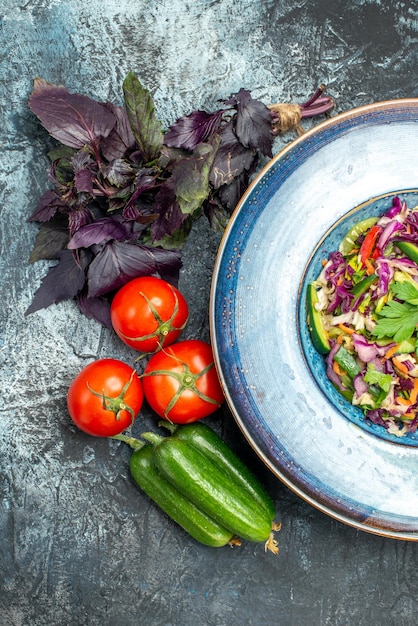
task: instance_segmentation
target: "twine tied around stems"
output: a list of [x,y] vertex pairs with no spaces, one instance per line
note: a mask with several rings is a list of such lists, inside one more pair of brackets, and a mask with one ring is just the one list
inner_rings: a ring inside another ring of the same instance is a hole
[[321,84],[315,93],[305,102],[301,104],[292,104],[282,103],[272,104],[268,106],[273,119],[272,123],[273,131],[275,135],[293,130],[300,136],[306,131],[301,124],[302,119],[312,117],[329,112],[334,106],[334,101],[332,97],[323,95],[326,88],[325,84]]

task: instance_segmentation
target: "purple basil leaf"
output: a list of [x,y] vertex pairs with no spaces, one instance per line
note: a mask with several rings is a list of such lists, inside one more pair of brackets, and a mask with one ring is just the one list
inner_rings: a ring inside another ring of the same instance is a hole
[[47,222],[42,223],[38,231],[32,251],[29,260],[29,264],[44,259],[50,260],[58,258],[61,251],[66,248],[69,239],[68,220],[66,216],[62,215],[57,215]]
[[179,227],[170,234],[160,234],[156,228],[154,231],[156,233],[156,237],[160,237],[153,240],[154,244],[159,246],[167,250],[181,250],[185,243],[190,232],[192,224],[191,218],[189,216],[183,219]]
[[74,181],[77,193],[80,194],[84,192],[89,194],[93,194],[93,180],[97,170],[95,163],[91,157],[90,153],[86,150],[82,149],[75,154],[71,160],[74,172]]
[[227,225],[230,216],[229,214],[219,200],[215,198],[213,198],[205,204],[204,211],[205,214],[208,219],[211,229],[216,232],[223,233]]
[[133,193],[127,202],[123,210],[123,214],[126,219],[137,219],[133,217],[136,213],[135,207],[135,203],[142,193],[148,191],[154,187],[156,182],[156,174],[152,168],[143,168],[137,172],[135,183],[135,188]]
[[148,163],[158,158],[163,141],[163,136],[161,123],[156,119],[154,105],[150,93],[142,86],[140,82],[134,74],[129,72],[123,83],[123,89],[125,106],[130,124],[144,162]]
[[[72,202],[68,196],[70,191],[70,195],[76,196],[77,190],[73,189],[74,173],[74,168],[71,160],[61,158],[52,162],[49,172],[49,178],[54,184],[56,188],[60,190],[61,196],[65,198],[66,203],[70,205]],[[66,191],[63,190],[67,187]]]
[[[170,234],[167,234],[162,224],[157,222],[153,225],[152,234],[153,238],[152,239],[153,243],[167,250],[179,250],[183,247],[191,228],[190,220],[191,219],[183,216],[182,220],[180,223],[179,227]],[[181,213],[178,208],[179,214]]]
[[110,302],[106,297],[88,298],[83,290],[77,297],[76,300],[77,305],[81,312],[89,319],[94,319],[107,328],[111,329],[113,328],[110,315]]
[[64,161],[71,162],[72,158],[76,153],[75,149],[68,146],[62,145],[57,145],[48,152],[48,156],[51,162],[61,159],[66,160]]
[[168,250],[158,247],[141,245],[137,245],[142,251],[142,255],[147,256],[148,258],[148,264],[150,268],[155,267],[154,273],[161,277],[175,276],[181,268],[182,263],[181,258],[181,254],[179,250]]
[[58,264],[51,267],[35,294],[32,302],[24,314],[28,315],[41,309],[68,299],[73,299],[81,290],[85,283],[85,273],[84,269],[87,258],[86,256],[77,258],[72,251],[65,250],[60,253]]
[[100,173],[112,186],[119,187],[125,187],[133,182],[135,171],[129,163],[125,159],[118,158],[105,165],[100,169]]
[[173,272],[173,268],[179,268],[181,263],[179,252],[153,248],[131,242],[120,242],[112,241],[103,246],[103,247],[90,264],[88,272],[88,297],[98,297],[115,290],[119,288],[135,277],[159,274],[169,270]]
[[86,169],[81,169],[77,172],[75,174],[74,180],[76,189],[78,193],[84,192],[89,194],[93,194],[93,174],[90,169],[84,168]]
[[[123,208],[122,216],[126,221],[128,223],[135,226],[135,233],[136,235],[148,228],[149,225],[158,218],[158,214],[155,211],[155,207],[149,204],[131,203]],[[131,239],[135,237],[130,237]]]
[[51,84],[37,77],[34,82],[34,88],[30,97],[29,106],[32,111],[38,118],[50,135],[65,145],[79,149],[86,145],[96,146],[99,138],[108,136],[116,122],[115,115],[104,106],[84,95],[69,93],[64,87]]
[[[123,210],[126,202],[131,192],[131,186],[123,190],[119,191],[111,197],[109,197],[108,202],[108,212],[112,214],[120,210]],[[133,219],[128,216],[124,216],[128,219]]]
[[210,176],[210,182],[216,190],[223,185],[228,185],[245,170],[250,170],[256,157],[256,152],[249,148],[244,147],[235,134],[233,127],[233,121],[231,121],[223,127],[220,135],[221,139],[221,143],[217,151]]
[[191,156],[178,162],[173,168],[172,177],[174,185],[174,191],[181,210],[185,215],[191,215],[202,206],[209,194],[209,177],[214,160],[219,139],[214,147],[208,143],[199,144],[194,151]]
[[222,186],[219,190],[219,197],[223,205],[231,212],[234,210],[237,204],[244,192],[248,186],[249,182],[249,177],[248,172],[244,171],[236,178],[231,183]]
[[269,109],[261,102],[252,98],[250,92],[241,88],[239,92],[226,101],[225,104],[234,106],[237,111],[235,122],[235,131],[239,139],[244,146],[251,149],[259,151],[265,156],[272,157],[272,147],[274,139],[272,131],[271,117]]
[[83,247],[87,248],[95,244],[101,244],[112,239],[119,240],[126,239],[128,233],[124,226],[121,222],[110,217],[106,217],[85,225],[77,230],[67,245],[69,249],[75,249]]
[[72,156],[71,160],[74,172],[93,166],[94,162],[89,151],[84,148],[79,150]]
[[73,237],[76,232],[81,228],[92,222],[93,218],[92,214],[88,206],[83,206],[83,205],[78,208],[69,212],[68,216],[68,220],[70,237]]
[[43,222],[47,222],[59,211],[63,209],[68,210],[68,206],[61,199],[58,193],[53,190],[47,190],[41,197],[35,210],[28,220],[30,222],[34,221]]
[[192,113],[177,120],[175,124],[171,125],[165,135],[164,140],[164,144],[169,147],[192,150],[200,143],[208,141],[213,134],[217,132],[221,123],[224,111],[220,110],[211,114],[201,110],[192,112]]
[[164,144],[161,149],[161,153],[158,162],[160,169],[163,170],[171,171],[173,166],[179,161],[189,156],[190,151],[183,150],[175,148],[172,148]]
[[132,131],[126,111],[123,107],[108,102],[104,105],[116,117],[116,123],[115,125],[107,137],[103,138],[101,142],[101,150],[106,160],[111,161],[124,157],[128,151],[134,148],[135,144],[135,138]]
[[176,197],[175,188],[175,180],[171,176],[161,187],[155,198],[154,208],[159,217],[151,224],[151,233],[152,241],[154,242],[163,240],[167,236],[171,236],[175,231],[179,229],[187,217],[181,210]]

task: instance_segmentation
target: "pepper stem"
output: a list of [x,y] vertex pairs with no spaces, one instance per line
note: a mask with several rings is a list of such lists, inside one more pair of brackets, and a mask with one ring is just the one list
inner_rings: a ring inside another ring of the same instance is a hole
[[142,448],[146,444],[138,439],[131,437],[128,436],[121,433],[113,436],[110,436],[109,439],[113,439],[121,441],[128,444],[133,450],[137,450]]
[[164,440],[164,437],[150,431],[141,434],[141,437],[147,441],[155,445],[159,443]]
[[178,429],[178,425],[175,424],[171,422],[169,422],[165,420],[161,420],[158,422],[158,426],[161,427],[165,428],[170,431],[171,434],[175,434]]

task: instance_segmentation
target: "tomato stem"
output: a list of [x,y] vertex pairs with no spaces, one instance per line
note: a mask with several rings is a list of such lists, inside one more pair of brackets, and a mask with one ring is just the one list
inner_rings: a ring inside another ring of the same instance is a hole
[[102,399],[102,405],[105,410],[108,410],[114,413],[116,420],[121,419],[121,411],[127,411],[131,415],[132,421],[135,419],[135,413],[133,409],[124,402],[124,398],[132,382],[133,378],[136,374],[136,371],[133,371],[129,379],[123,387],[119,395],[115,397],[107,396],[103,390],[100,392],[95,391],[89,384],[87,380],[86,386],[93,395]]
[[182,331],[185,327],[187,320],[179,327],[174,326],[174,320],[178,313],[179,309],[179,302],[177,294],[171,285],[170,286],[175,300],[172,314],[168,320],[163,320],[151,300],[142,292],[138,293],[143,297],[151,311],[158,325],[154,332],[138,337],[133,337],[123,334],[122,335],[127,341],[140,342],[155,338],[158,340],[158,349],[161,349],[164,344],[165,339],[169,333],[177,331]]
[[167,419],[169,419],[169,413],[175,405],[182,394],[186,389],[190,390],[196,394],[203,401],[220,406],[220,403],[200,391],[196,384],[200,377],[204,376],[214,365],[213,361],[206,366],[206,367],[196,374],[193,374],[185,363],[177,359],[183,368],[183,372],[178,372],[167,370],[156,370],[149,372],[144,372],[141,376],[170,376],[178,382],[179,386],[176,392],[171,399],[165,410],[164,414]]

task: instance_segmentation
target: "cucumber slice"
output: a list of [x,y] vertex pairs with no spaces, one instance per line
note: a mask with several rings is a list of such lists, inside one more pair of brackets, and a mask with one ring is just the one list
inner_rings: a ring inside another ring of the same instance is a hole
[[315,304],[319,301],[316,289],[314,283],[309,283],[307,289],[307,320],[312,342],[316,350],[321,354],[327,354],[330,350],[330,346],[327,334],[323,325],[321,314],[315,307]]
[[410,259],[416,263],[418,263],[418,246],[412,242],[402,241],[396,241],[396,246]]
[[351,292],[355,298],[357,298],[364,294],[377,279],[377,275],[375,273],[364,278],[352,288]]
[[334,359],[341,367],[345,371],[349,377],[353,379],[360,372],[360,368],[353,355],[347,351],[344,347],[340,347],[337,353],[335,354]]
[[349,254],[353,249],[355,247],[355,243],[360,234],[364,233],[377,223],[379,217],[369,217],[357,223],[352,227],[350,229],[342,240],[339,247],[339,251],[345,256]]

